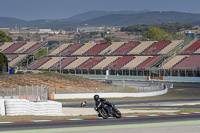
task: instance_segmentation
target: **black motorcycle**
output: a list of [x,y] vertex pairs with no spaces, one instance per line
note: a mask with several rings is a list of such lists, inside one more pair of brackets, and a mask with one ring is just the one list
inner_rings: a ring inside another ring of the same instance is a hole
[[101,102],[98,106],[98,107],[93,108],[98,112],[98,116],[104,118],[102,119],[107,119],[112,116],[112,117],[121,118],[122,116],[121,112],[116,108],[114,104],[111,104],[110,109],[111,107],[111,116],[109,116],[108,112],[105,108],[103,104],[102,106]]

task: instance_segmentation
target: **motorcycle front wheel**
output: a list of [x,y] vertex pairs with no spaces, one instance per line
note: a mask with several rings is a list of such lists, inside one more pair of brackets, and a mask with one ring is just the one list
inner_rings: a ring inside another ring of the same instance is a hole
[[103,108],[99,110],[99,114],[101,115],[103,119],[108,119],[108,115],[105,109]]

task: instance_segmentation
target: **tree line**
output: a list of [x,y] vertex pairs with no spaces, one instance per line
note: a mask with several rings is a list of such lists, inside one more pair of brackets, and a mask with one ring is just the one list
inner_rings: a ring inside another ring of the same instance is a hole
[[160,24],[148,24],[136,25],[124,27],[121,28],[122,33],[123,32],[129,32],[139,34],[144,34],[142,35],[146,34],[147,31],[151,28],[158,28],[165,31],[170,33],[174,33],[180,31],[182,29],[191,29],[192,27],[192,25],[191,24],[177,23],[162,23]]

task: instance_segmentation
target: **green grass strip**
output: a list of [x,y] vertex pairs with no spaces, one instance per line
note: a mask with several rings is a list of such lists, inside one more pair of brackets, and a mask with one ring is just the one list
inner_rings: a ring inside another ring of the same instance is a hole
[[118,129],[137,128],[148,127],[152,127],[169,126],[185,125],[189,125],[200,124],[200,120],[197,120],[193,121],[186,121],[172,122],[156,123],[137,124],[120,125],[116,125],[102,126],[98,126],[84,127],[80,127],[66,128],[62,128],[48,129],[32,130],[28,130],[12,131],[7,131],[1,133],[28,133],[26,132],[31,133],[53,133],[72,132],[84,131],[107,130]]

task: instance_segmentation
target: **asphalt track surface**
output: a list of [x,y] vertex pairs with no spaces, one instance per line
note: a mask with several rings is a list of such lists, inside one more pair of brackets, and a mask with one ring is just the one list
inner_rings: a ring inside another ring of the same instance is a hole
[[[136,101],[130,100],[132,101],[110,101],[113,102],[116,106],[117,108],[119,104],[120,105],[128,105],[125,107],[138,108],[158,108],[156,107],[163,108],[199,108],[200,106],[200,105],[196,105],[180,106],[140,106],[140,104],[145,103],[156,103],[171,102],[185,102],[185,101],[189,102],[189,101],[191,102],[200,101],[200,99],[178,99],[174,100],[148,100]],[[62,103],[62,107],[80,107],[80,103],[82,102],[73,102],[69,103]],[[90,107],[88,108],[94,107],[94,102],[88,102],[86,107]],[[133,104],[138,104],[138,106],[136,105],[130,105]]]
[[48,122],[43,121],[39,122],[32,122],[14,123],[0,123],[0,132],[5,131],[16,131],[25,130],[42,129],[46,129],[65,128],[82,127],[101,126],[106,126],[111,125],[109,126],[115,125],[119,125],[136,124],[155,123],[178,122],[176,121],[189,121],[200,120],[200,113],[196,114],[191,114],[173,115],[169,115],[165,116],[165,115],[158,116],[138,117],[122,118],[120,119],[112,118],[104,120],[105,119],[97,119],[79,120],[75,120],[67,121],[69,120],[63,121],[52,121]]

